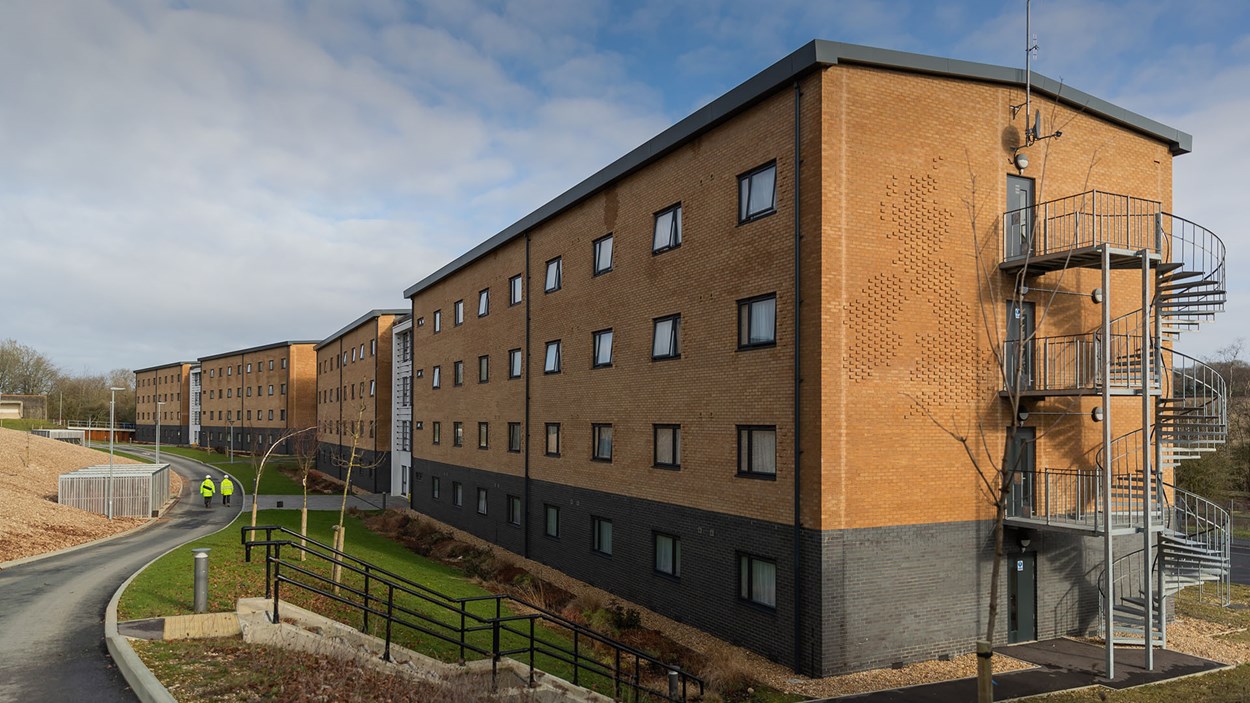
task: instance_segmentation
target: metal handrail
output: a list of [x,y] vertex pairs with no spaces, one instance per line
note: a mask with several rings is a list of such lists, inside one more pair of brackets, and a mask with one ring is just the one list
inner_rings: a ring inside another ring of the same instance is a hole
[[1011,260],[1099,246],[1105,244],[1132,251],[1144,250],[1162,255],[1166,259],[1170,243],[1164,229],[1159,226],[1161,202],[1092,190],[1008,211],[1003,215],[1003,260]]
[[[694,685],[701,696],[705,687],[702,679],[542,607],[505,594],[455,598],[442,593],[281,526],[245,526],[240,530],[246,558],[250,563],[252,547],[266,547],[266,598],[274,598],[273,622],[278,622],[281,584],[289,584],[362,611],[362,632],[368,629],[370,616],[381,618],[386,627],[383,659],[389,660],[393,625],[399,625],[458,646],[462,662],[466,652],[492,657],[492,673],[496,672],[499,657],[528,653],[532,682],[535,656],[544,655],[573,667],[573,683],[578,686],[583,672],[613,680],[615,694],[619,699],[623,688],[633,691],[635,701],[642,694],[662,700],[684,701]],[[364,585],[357,587],[330,579],[293,561],[281,559],[281,548],[291,547],[362,577]],[[677,674],[680,689],[676,697],[644,684],[643,667]],[[446,611],[458,624],[444,622],[395,601],[396,595],[407,595]],[[571,649],[537,636],[536,621],[571,631],[573,642]],[[467,610],[468,603],[495,601],[495,617],[482,616]],[[503,650],[500,637],[506,632],[526,639],[527,646]],[[490,630],[492,643],[489,649],[472,644],[465,635]],[[522,615],[502,615],[502,603],[506,600],[533,612]],[[611,651],[614,665],[610,666],[593,657],[595,644]],[[308,584],[283,573],[284,569],[314,581]],[[250,534],[263,531],[267,537],[263,540],[248,539]],[[376,595],[371,586],[385,587],[386,597]],[[272,539],[275,531],[298,539]],[[510,625],[521,620],[529,620],[528,629]],[[633,674],[621,666],[632,658]],[[338,594],[357,596],[357,600]]]

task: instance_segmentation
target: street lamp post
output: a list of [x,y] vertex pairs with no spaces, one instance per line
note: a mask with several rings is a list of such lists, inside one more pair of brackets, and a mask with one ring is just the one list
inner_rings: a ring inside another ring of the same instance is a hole
[[227,420],[228,425],[229,443],[229,463],[233,464],[233,441],[234,437],[233,430],[233,424],[231,420]]
[[157,401],[157,416],[155,454],[155,463],[159,465],[160,461],[161,422],[161,406],[166,403],[163,401]]
[[114,453],[115,409],[115,392],[126,390],[123,388],[111,387],[109,438],[109,478],[107,490],[108,494],[108,519],[113,519],[114,515],[113,503]]

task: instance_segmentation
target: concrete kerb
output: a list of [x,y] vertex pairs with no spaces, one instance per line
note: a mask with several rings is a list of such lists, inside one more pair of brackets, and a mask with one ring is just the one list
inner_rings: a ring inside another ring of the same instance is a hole
[[[172,547],[151,560],[123,582],[109,601],[105,615],[105,634],[106,646],[118,669],[142,703],[176,703],[176,700],[151,672],[133,650],[127,638],[119,634],[117,624],[117,607],[121,596],[134,579],[156,561],[191,541],[187,540]],[[238,513],[235,518],[219,529],[195,539],[202,538],[232,527],[243,514],[241,499]],[[241,487],[240,495],[247,495],[241,483],[232,475],[222,470]],[[211,469],[217,468],[186,457],[180,457],[201,464]]]

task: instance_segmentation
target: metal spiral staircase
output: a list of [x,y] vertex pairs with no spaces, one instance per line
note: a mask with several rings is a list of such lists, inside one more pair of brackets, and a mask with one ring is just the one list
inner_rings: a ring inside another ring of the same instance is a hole
[[[1008,525],[1105,533],[1107,524],[1115,535],[1139,534],[1148,526],[1156,536],[1149,565],[1144,547],[1114,560],[1109,595],[1104,575],[1099,578],[1100,614],[1111,619],[1114,644],[1144,644],[1147,628],[1153,645],[1166,644],[1166,598],[1189,585],[1214,583],[1221,602],[1229,602],[1230,522],[1228,512],[1213,503],[1164,481],[1183,460],[1198,458],[1224,442],[1227,434],[1227,393],[1224,381],[1214,369],[1171,348],[1176,338],[1222,311],[1226,300],[1224,245],[1211,231],[1161,210],[1160,203],[1094,191],[1005,213],[1003,272],[1027,281],[1029,277],[1069,268],[1151,269],[1142,284],[1148,305],[1110,321],[1109,334],[1101,328],[1086,333],[1009,341],[1004,358],[1022,365],[1018,387],[1009,390],[1024,398],[1107,395],[1151,395],[1151,423],[1110,440],[1110,467],[1104,467],[1104,445],[1097,445],[1084,463],[1094,469],[1034,470],[1012,487],[1022,494],[1008,502]],[[1151,579],[1151,607],[1147,608],[1145,578]],[[1148,360],[1149,378],[1143,378],[1143,359]],[[1147,464],[1152,491],[1145,490]],[[1147,613],[1158,620],[1146,627]]]

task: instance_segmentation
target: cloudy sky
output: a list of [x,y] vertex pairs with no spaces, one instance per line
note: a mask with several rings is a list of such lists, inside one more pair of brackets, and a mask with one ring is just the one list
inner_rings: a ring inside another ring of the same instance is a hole
[[[634,3],[587,0],[274,1],[0,0],[0,335],[36,347],[71,372],[141,367],[284,339],[320,339],[372,307],[404,307],[401,290],[814,37],[1014,66],[1024,61],[1024,0],[772,0],[650,0]],[[1184,344],[1201,357],[1250,332],[1250,238],[1234,176],[1250,147],[1250,4],[1225,0],[1034,0],[1033,27],[1041,47],[1034,70],[1193,134],[1194,152],[1175,161],[1175,211],[1219,233],[1228,245],[1232,301],[1227,312]]]

